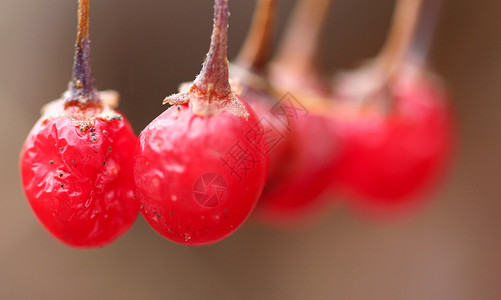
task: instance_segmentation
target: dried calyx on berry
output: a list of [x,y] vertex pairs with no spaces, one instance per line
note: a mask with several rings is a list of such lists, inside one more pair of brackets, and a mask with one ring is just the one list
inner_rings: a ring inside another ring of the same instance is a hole
[[42,114],[47,121],[62,116],[70,116],[74,124],[80,127],[81,131],[87,131],[93,124],[95,119],[99,118],[110,121],[115,119],[121,120],[122,116],[113,110],[118,106],[119,98],[119,93],[110,90],[98,92],[95,86],[91,65],[91,52],[89,32],[89,18],[90,0],[80,0],[78,8],[78,27],[72,76],[68,89],[61,98],[45,105],[42,109]]
[[223,111],[226,111],[245,118],[248,118],[248,113],[236,96],[239,89],[237,81],[230,83],[229,77],[227,53],[228,35],[228,0],[216,1],[215,7],[214,22],[210,48],[200,74],[196,78],[192,84],[181,84],[180,93],[166,97],[163,102],[165,104],[177,105],[189,103],[195,114],[203,116],[208,116],[217,114]]

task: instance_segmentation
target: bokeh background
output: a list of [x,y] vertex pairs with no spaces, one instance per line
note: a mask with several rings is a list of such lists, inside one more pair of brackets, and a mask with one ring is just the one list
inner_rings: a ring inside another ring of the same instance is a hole
[[[455,163],[441,189],[421,211],[397,221],[379,222],[358,216],[341,206],[331,215],[312,226],[294,231],[278,231],[249,223],[228,239],[212,246],[189,248],[165,240],[152,231],[141,217],[129,233],[112,245],[103,249],[87,251],[69,249],[51,238],[37,222],[22,193],[18,169],[18,155],[24,139],[39,116],[40,106],[59,96],[65,89],[70,77],[76,24],[76,0],[1,0],[0,5],[0,190],[0,299],[501,299],[501,55],[501,0],[446,0],[431,53],[432,65],[448,82],[458,120],[460,138]],[[137,133],[165,108],[160,104],[163,97],[176,91],[178,83],[193,79],[198,72],[208,47],[212,17],[212,0],[164,1],[103,0],[92,2],[91,29],[94,74],[100,89],[116,88],[122,95],[121,109],[130,119]],[[394,0],[337,0],[332,10],[324,43],[322,65],[327,73],[354,67],[362,60],[376,54],[384,39],[392,12]],[[229,58],[235,56],[246,34],[254,4],[251,0],[232,0],[231,7]],[[279,34],[293,4],[292,0],[284,0],[280,3]]]

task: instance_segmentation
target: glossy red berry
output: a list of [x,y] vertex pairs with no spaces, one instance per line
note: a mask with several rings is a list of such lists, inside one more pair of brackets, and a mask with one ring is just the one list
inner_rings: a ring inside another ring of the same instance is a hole
[[42,224],[57,238],[67,245],[78,247],[99,247],[109,244],[129,229],[134,222],[138,212],[138,205],[134,195],[134,187],[132,175],[132,153],[137,139],[125,117],[112,109],[118,102],[118,94],[114,92],[97,93],[94,86],[89,63],[88,15],[89,1],[81,0],[79,6],[80,19],[74,70],[74,78],[69,90],[62,99],[54,101],[44,107],[41,118],[32,129],[22,149],[20,161],[22,181],[25,193],[34,212]]
[[239,227],[253,209],[260,194],[266,178],[266,157],[258,150],[265,145],[252,137],[259,124],[252,112],[247,119],[225,111],[209,117],[194,115],[191,105],[177,105],[170,108],[154,120],[141,134],[136,152],[135,167],[136,182],[141,201],[143,215],[149,223],[157,232],[174,241],[190,245],[200,245],[215,242],[226,237]]
[[210,51],[201,73],[187,91],[167,98],[165,101],[173,105],[148,125],[141,134],[135,153],[135,179],[143,215],[150,225],[159,233],[170,240],[187,245],[204,245],[222,240],[239,228],[254,208],[264,186],[268,169],[267,147],[262,135],[263,128],[248,105],[236,97],[230,86],[228,78],[227,41],[228,0],[215,0],[215,20]]

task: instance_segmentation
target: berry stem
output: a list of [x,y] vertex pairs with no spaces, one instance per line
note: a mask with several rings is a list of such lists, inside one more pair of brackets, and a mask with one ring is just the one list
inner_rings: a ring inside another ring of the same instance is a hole
[[90,103],[99,101],[97,89],[95,87],[90,60],[91,50],[90,46],[89,29],[90,0],[79,0],[78,9],[78,27],[75,51],[72,80],[70,84],[69,93],[67,100],[67,104],[74,103],[81,105],[86,105]]
[[430,49],[431,45],[443,2],[442,0],[424,0],[421,10],[421,14],[419,22],[408,54],[410,59],[412,60],[414,64],[419,66],[424,64]]
[[195,78],[194,85],[200,93],[206,94],[209,101],[214,97],[219,98],[224,98],[231,94],[232,90],[229,81],[229,77],[227,53],[228,35],[228,21],[229,15],[228,0],[215,0],[214,11],[214,22],[210,48],[200,74]]
[[[285,80],[289,81],[291,86],[296,85],[303,85],[303,89],[319,92],[328,92],[325,90],[327,85],[319,74],[318,59],[321,43],[321,39],[325,23],[328,17],[329,9],[333,2],[332,0],[298,0],[291,18],[288,24],[285,35],[281,43],[277,54],[273,61],[273,69],[290,78]],[[278,84],[287,84],[286,81]]]
[[215,115],[223,111],[229,112],[246,119],[248,118],[248,113],[245,107],[238,99],[231,85],[229,81],[229,63],[227,57],[228,31],[228,23],[229,13],[228,0],[215,0],[214,9],[214,22],[210,48],[200,74],[196,78],[189,88],[187,84],[181,86],[180,93],[169,96],[164,99],[163,104],[178,105],[186,103],[190,103],[195,114],[202,116],[206,116]]
[[258,72],[263,71],[267,63],[269,58],[271,39],[273,29],[275,20],[276,0],[258,0],[250,29],[243,46],[236,60],[236,63],[241,66]]
[[379,55],[377,56],[376,63],[381,69],[384,75],[384,80],[386,81],[390,79],[398,69],[401,64],[406,58],[410,50],[413,43],[413,38],[418,27],[420,12],[423,5],[423,0],[399,0],[396,5],[395,11],[389,35]]

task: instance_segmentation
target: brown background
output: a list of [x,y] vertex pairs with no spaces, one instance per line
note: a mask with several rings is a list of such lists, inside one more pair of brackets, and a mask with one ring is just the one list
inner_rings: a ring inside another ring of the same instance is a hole
[[[436,70],[446,78],[453,94],[460,133],[460,148],[450,177],[429,206],[412,217],[392,223],[376,223],[356,216],[342,208],[313,227],[294,232],[282,232],[248,224],[230,238],[216,245],[198,248],[183,247],[161,238],[147,226],[141,217],[129,233],[111,246],[100,250],[84,251],[66,248],[48,236],[33,216],[21,191],[17,163],[22,142],[37,118],[40,106],[62,94],[69,80],[76,21],[76,1],[60,0],[0,0],[0,189],[2,193],[0,212],[0,299],[501,299],[501,119],[498,115],[501,111],[501,2],[496,0],[446,0],[431,56]],[[109,0],[93,1],[92,14],[93,64],[98,87],[118,89],[122,94],[121,109],[130,119],[137,132],[164,109],[160,104],[164,96],[175,91],[178,83],[193,79],[207,50],[212,18],[212,0],[152,0],[148,1]],[[393,0],[338,0],[333,10],[324,47],[324,68],[328,72],[355,66],[357,62],[376,53],[386,33]],[[229,57],[234,57],[245,35],[254,1],[232,0]],[[293,1],[281,1],[280,30]]]

